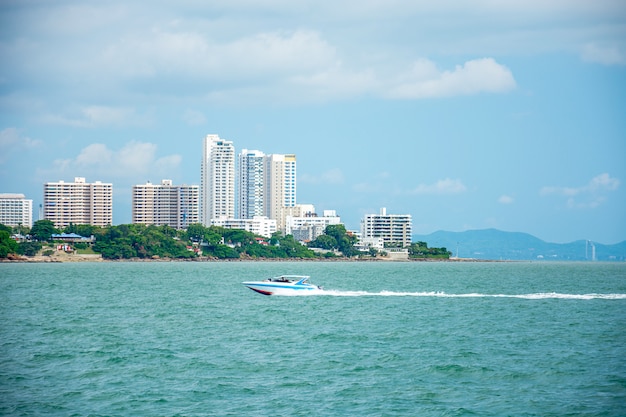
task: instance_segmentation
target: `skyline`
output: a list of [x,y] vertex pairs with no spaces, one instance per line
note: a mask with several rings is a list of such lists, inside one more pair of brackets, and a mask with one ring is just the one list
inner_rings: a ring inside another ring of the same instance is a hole
[[626,9],[619,1],[491,2],[366,1],[325,4],[276,0],[261,5],[239,0],[216,6],[193,0],[179,2],[155,1],[149,7],[136,2],[87,3],[63,0],[55,3],[7,1],[0,5],[0,56],[5,64],[0,69],[0,193],[22,193],[33,200],[34,218],[43,199],[43,183],[76,178],[113,183],[114,224],[131,223],[131,186],[170,178],[175,184],[199,185],[202,141],[208,133],[233,142],[237,155],[243,148],[297,156],[297,204],[314,204],[318,212],[335,209],[348,229],[358,230],[360,219],[385,207],[389,213],[413,215],[413,234],[490,228],[529,233],[549,242],[562,243],[585,239],[609,245],[626,240],[626,119]]

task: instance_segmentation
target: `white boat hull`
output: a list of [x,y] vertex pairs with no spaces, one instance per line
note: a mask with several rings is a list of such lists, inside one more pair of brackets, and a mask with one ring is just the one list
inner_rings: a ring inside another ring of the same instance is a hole
[[298,295],[311,294],[322,291],[321,287],[305,282],[309,277],[297,277],[302,279],[295,281],[282,282],[277,280],[278,278],[262,281],[243,282],[242,284],[252,290],[264,295]]

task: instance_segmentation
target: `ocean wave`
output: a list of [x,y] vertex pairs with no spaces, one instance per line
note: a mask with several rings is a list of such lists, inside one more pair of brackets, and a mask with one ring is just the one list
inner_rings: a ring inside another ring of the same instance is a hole
[[511,298],[535,300],[550,299],[595,300],[593,299],[615,300],[626,299],[626,294],[617,293],[611,294],[594,293],[584,294],[571,294],[551,292],[545,293],[513,294],[494,294],[474,293],[452,294],[441,292],[405,292],[383,291],[377,292],[324,290],[307,295],[317,295],[343,297],[377,296],[386,297],[427,297],[450,298]]

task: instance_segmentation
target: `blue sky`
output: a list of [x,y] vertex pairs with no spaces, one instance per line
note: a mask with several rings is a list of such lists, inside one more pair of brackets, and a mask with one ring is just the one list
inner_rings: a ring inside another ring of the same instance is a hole
[[349,229],[357,229],[362,216],[386,206],[389,213],[411,213],[415,234],[488,228],[530,233],[549,242],[565,242],[584,238],[606,244],[626,240],[626,8],[621,0],[582,1],[578,0],[442,1],[369,0],[324,2],[287,0],[210,2],[195,0],[163,1],[2,1],[0,10],[0,192],[24,193],[38,206],[42,201],[42,183],[80,177],[114,183],[114,224],[131,222],[131,185],[171,178],[175,184],[199,184],[202,138],[211,132],[234,142],[237,151],[244,148],[298,155],[298,202],[336,210]]

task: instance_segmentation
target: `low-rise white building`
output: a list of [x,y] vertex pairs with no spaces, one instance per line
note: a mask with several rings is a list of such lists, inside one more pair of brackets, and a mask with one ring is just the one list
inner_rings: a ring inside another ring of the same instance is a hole
[[365,238],[361,237],[355,245],[356,249],[362,252],[366,252],[373,248],[379,251],[384,250],[384,239],[381,237],[375,237]]
[[387,214],[386,209],[382,207],[379,214],[366,214],[361,222],[361,239],[382,238],[385,246],[399,245],[402,247],[409,247],[411,243],[412,225],[412,218],[410,214]]
[[275,219],[270,219],[264,216],[256,216],[251,219],[235,219],[224,217],[213,219],[211,219],[211,225],[232,229],[240,229],[265,237],[270,238],[277,230],[277,223]]
[[24,194],[1,193],[0,196],[0,224],[11,227],[20,226],[31,228],[33,224],[32,217],[32,199],[26,199]]
[[341,224],[341,218],[337,216],[335,210],[324,210],[321,217],[316,214],[313,206],[306,205],[307,210],[303,216],[296,216],[288,215],[286,218],[286,234],[292,234],[297,241],[304,242],[312,241],[323,234],[327,226]]

